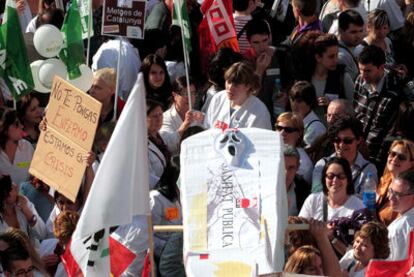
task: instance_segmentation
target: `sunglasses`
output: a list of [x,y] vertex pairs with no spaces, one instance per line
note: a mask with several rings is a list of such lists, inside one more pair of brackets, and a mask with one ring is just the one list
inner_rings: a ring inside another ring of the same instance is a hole
[[325,178],[329,180],[333,180],[335,177],[339,179],[339,180],[343,180],[347,178],[347,176],[343,173],[337,174],[331,173],[327,173],[325,177]]
[[289,133],[298,132],[299,130],[298,128],[290,127],[286,127],[278,125],[276,125],[276,130],[280,132],[283,130],[287,133]]
[[349,137],[341,138],[337,137],[333,139],[333,142],[337,144],[343,143],[344,144],[348,145],[352,144],[355,140],[355,138],[351,138]]
[[409,191],[404,193],[405,192],[398,192],[394,191],[390,188],[389,187],[388,192],[389,197],[394,197],[398,199],[399,199],[406,196],[414,195],[414,193]]
[[389,151],[388,154],[390,158],[392,158],[397,157],[400,161],[404,161],[408,160],[408,159],[407,155],[393,151]]

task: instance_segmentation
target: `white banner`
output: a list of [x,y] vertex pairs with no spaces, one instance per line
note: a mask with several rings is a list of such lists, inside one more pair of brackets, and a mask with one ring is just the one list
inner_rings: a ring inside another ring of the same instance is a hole
[[[219,274],[211,275],[206,272],[214,272],[218,259],[226,268],[229,263],[239,263],[238,268],[244,268],[243,273],[233,270],[234,274],[225,276],[254,276],[257,266],[259,275],[282,271],[284,264],[284,235],[287,223],[287,201],[282,144],[282,140],[277,132],[255,128],[243,128],[238,130],[228,130],[224,132],[218,129],[211,129],[183,141],[181,155],[181,199],[183,210],[184,240],[184,254],[187,258],[186,267],[188,276],[224,276]],[[203,270],[207,266],[211,266],[211,270]]]

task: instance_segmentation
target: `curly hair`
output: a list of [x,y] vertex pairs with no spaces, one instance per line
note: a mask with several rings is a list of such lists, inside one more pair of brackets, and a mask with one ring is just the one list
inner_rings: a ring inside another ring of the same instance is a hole
[[388,231],[387,227],[383,224],[375,221],[371,221],[363,225],[360,230],[356,232],[354,238],[358,237],[364,239],[369,239],[374,247],[374,259],[385,259],[389,257],[390,251],[388,235]]
[[55,236],[59,241],[62,245],[66,245],[69,242],[78,222],[79,218],[80,217],[78,213],[74,211],[63,211],[58,215],[53,224],[53,232]]

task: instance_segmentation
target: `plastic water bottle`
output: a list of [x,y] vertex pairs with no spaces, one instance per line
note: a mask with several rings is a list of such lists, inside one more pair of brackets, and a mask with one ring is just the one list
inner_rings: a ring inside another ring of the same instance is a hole
[[363,195],[363,203],[365,207],[366,208],[371,211],[375,212],[376,196],[376,183],[372,177],[372,173],[368,172],[364,185],[363,190],[364,188]]
[[272,96],[273,103],[274,117],[277,118],[279,114],[283,113],[285,110],[285,108],[283,104],[278,101],[280,96],[281,84],[281,80],[279,76],[274,80],[274,89],[273,98]]

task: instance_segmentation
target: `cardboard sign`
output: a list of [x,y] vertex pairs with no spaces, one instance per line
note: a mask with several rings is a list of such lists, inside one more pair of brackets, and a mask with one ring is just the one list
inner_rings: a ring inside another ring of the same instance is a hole
[[137,39],[144,39],[144,32],[145,10],[146,1],[138,0],[105,0],[104,2],[102,24],[102,35],[113,36],[120,36]]
[[57,190],[71,200],[75,201],[84,173],[86,166],[86,156],[92,146],[101,111],[101,103],[85,93],[70,84],[59,77],[55,77],[46,114],[47,124],[47,130],[41,132],[31,165],[29,172]]

